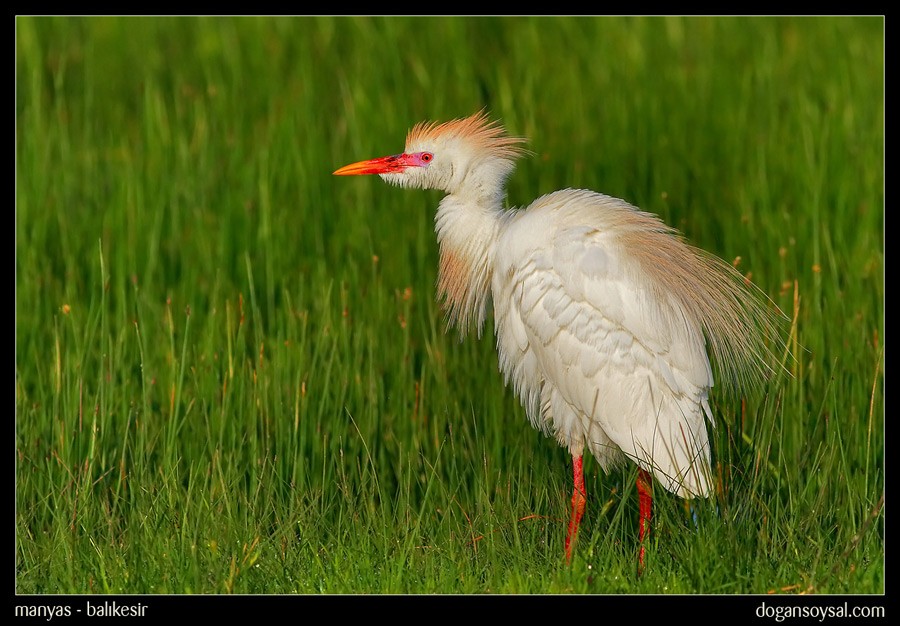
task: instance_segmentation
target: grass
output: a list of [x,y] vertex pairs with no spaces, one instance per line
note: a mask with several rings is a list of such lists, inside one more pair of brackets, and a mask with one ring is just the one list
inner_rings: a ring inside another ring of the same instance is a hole
[[[109,593],[491,593],[884,593],[884,19],[873,18],[41,18],[16,21],[16,591],[28,594]],[[792,318],[790,372],[743,398],[715,394],[715,451],[721,486],[715,498],[692,507],[659,490],[644,576],[635,573],[637,521],[634,466],[608,476],[586,458],[588,507],[573,565],[562,560],[571,477],[567,452],[532,429],[498,372],[491,333],[459,343],[433,301],[437,258],[432,222],[437,192],[404,192],[372,179],[335,179],[330,172],[350,161],[398,152],[413,122],[464,116],[484,107],[530,141],[534,156],[522,162],[510,182],[510,203],[520,205],[559,187],[588,187],[630,200],[682,230],[696,244],[736,263]]]

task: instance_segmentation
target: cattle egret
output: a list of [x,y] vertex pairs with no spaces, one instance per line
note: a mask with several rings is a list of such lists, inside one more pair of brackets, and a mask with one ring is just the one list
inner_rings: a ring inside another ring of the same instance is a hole
[[677,231],[625,201],[589,190],[564,189],[542,196],[525,209],[505,209],[506,181],[523,153],[524,139],[510,136],[483,112],[444,123],[419,123],[408,132],[404,153],[349,164],[335,171],[335,175],[376,174],[389,183],[403,187],[438,189],[446,193],[436,211],[435,224],[440,259],[437,289],[450,323],[464,333],[473,326],[481,333],[488,306],[492,302],[500,370],[524,406],[532,425],[557,439],[572,455],[574,484],[565,550],[569,562],[586,502],[582,461],[585,446],[607,472],[627,458],[639,465],[639,570],[644,568],[644,540],[650,528],[653,477],[667,490],[683,498],[708,497],[713,487],[706,421],[715,424],[708,396],[714,383],[707,346],[727,379],[741,381],[766,369],[767,339],[774,315],[765,298],[730,265],[686,243]]

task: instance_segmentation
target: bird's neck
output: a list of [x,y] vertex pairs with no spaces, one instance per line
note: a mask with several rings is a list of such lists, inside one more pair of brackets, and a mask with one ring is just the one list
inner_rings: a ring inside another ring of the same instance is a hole
[[439,246],[440,259],[438,283],[438,293],[450,323],[458,327],[462,335],[468,331],[470,324],[474,323],[480,336],[489,300],[492,275],[492,262],[494,247],[503,213],[501,205],[502,197],[476,199],[450,194],[441,201],[435,217],[435,229]]

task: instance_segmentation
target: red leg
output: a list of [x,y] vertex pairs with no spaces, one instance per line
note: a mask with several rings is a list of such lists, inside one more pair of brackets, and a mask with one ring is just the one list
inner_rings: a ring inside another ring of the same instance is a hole
[[638,557],[639,563],[638,569],[639,573],[643,571],[645,554],[644,539],[649,535],[652,512],[652,477],[645,469],[639,469],[637,481],[637,485],[639,501],[639,540],[640,544]]
[[572,548],[576,538],[579,524],[584,512],[586,500],[586,495],[583,476],[582,456],[573,456],[573,468],[574,486],[571,504],[570,520],[565,545],[567,563],[571,563]]

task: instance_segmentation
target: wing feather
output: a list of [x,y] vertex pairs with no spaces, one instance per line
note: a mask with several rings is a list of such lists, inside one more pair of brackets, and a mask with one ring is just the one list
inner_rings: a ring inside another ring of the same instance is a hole
[[[544,205],[536,204],[509,223],[498,246],[494,279],[495,308],[501,368],[524,402],[534,425],[556,434],[561,443],[576,451],[586,445],[607,470],[625,455],[656,475],[663,485],[681,495],[706,495],[709,490],[709,444],[704,420],[711,417],[707,397],[713,382],[701,326],[688,320],[676,301],[661,294],[617,240],[615,228],[604,228],[602,210],[589,222],[575,210],[567,222],[566,198],[550,198]],[[546,211],[557,212],[554,230],[535,229],[528,219]]]

